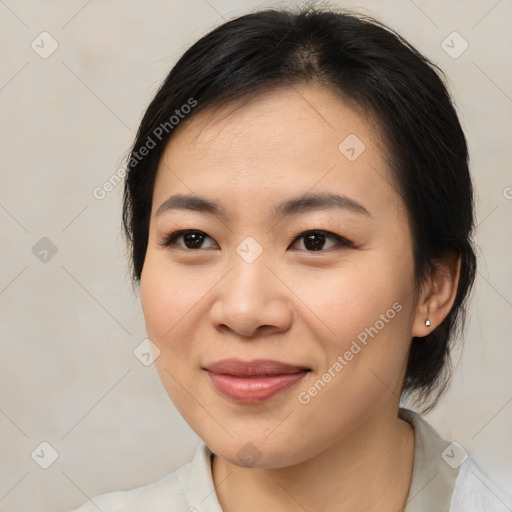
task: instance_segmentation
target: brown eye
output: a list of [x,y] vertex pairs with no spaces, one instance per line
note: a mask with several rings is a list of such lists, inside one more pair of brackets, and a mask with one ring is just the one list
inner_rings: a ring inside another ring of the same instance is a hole
[[344,238],[331,232],[317,230],[303,233],[296,237],[293,242],[294,243],[299,240],[303,239],[303,245],[306,251],[311,252],[325,250],[326,241],[330,239],[335,241],[335,243],[326,249],[329,249],[341,246],[350,247],[354,245]]
[[[320,252],[334,248],[353,247],[352,243],[346,239],[334,233],[321,230],[313,230],[302,233],[293,239],[292,245],[303,239],[303,247],[298,250],[305,250],[308,252]],[[167,247],[176,247],[184,249],[197,250],[211,248],[218,248],[218,245],[208,247],[204,247],[205,240],[209,239],[213,241],[213,239],[203,232],[198,230],[178,230],[164,237],[158,244]]]
[[[164,238],[159,244],[166,247],[175,246],[186,249],[205,249],[202,245],[206,238],[212,240],[206,233],[198,230],[180,230],[175,232],[174,232]],[[181,245],[176,242],[181,239],[183,242]]]

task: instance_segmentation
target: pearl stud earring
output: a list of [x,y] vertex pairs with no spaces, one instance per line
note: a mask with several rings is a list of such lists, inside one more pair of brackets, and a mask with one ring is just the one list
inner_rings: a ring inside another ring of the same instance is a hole
[[425,322],[425,324],[427,327],[431,327],[431,323],[429,319],[428,318]]

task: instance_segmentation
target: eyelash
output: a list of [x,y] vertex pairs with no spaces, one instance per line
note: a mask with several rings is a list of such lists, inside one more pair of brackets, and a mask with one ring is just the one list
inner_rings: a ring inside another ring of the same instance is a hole
[[[324,230],[308,230],[299,234],[292,239],[290,243],[292,245],[305,236],[313,234],[324,234],[328,238],[334,239],[338,245],[325,250],[314,251],[312,250],[309,251],[304,249],[303,251],[312,253],[323,252],[327,252],[327,251],[345,248],[354,248],[355,246],[351,241],[337,234]],[[212,238],[201,230],[187,229],[185,230],[178,230],[164,236],[158,243],[160,245],[166,247],[170,247],[175,244],[176,240],[187,234],[202,234],[209,238]],[[188,251],[199,251],[202,249],[192,249],[184,247],[179,248]]]

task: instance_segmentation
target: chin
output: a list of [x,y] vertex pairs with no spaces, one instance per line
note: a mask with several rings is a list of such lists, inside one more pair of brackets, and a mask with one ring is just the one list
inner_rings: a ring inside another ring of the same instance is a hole
[[249,435],[236,437],[225,442],[214,439],[203,438],[205,443],[213,453],[231,464],[241,467],[267,469],[288,467],[302,462],[308,459],[311,454],[307,453],[302,443],[297,440],[300,438],[296,435],[291,437],[295,438],[296,445],[292,442],[287,443],[280,440],[270,440],[263,435],[256,435],[251,437]]

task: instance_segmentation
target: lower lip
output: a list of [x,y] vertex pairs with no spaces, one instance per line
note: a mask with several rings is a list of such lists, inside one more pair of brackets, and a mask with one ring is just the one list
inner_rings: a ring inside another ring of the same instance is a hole
[[230,375],[221,374],[217,374],[207,371],[216,389],[224,395],[234,400],[247,403],[255,403],[264,401],[284,390],[289,388],[304,377],[309,372],[303,371],[295,373],[261,377],[238,377]]

